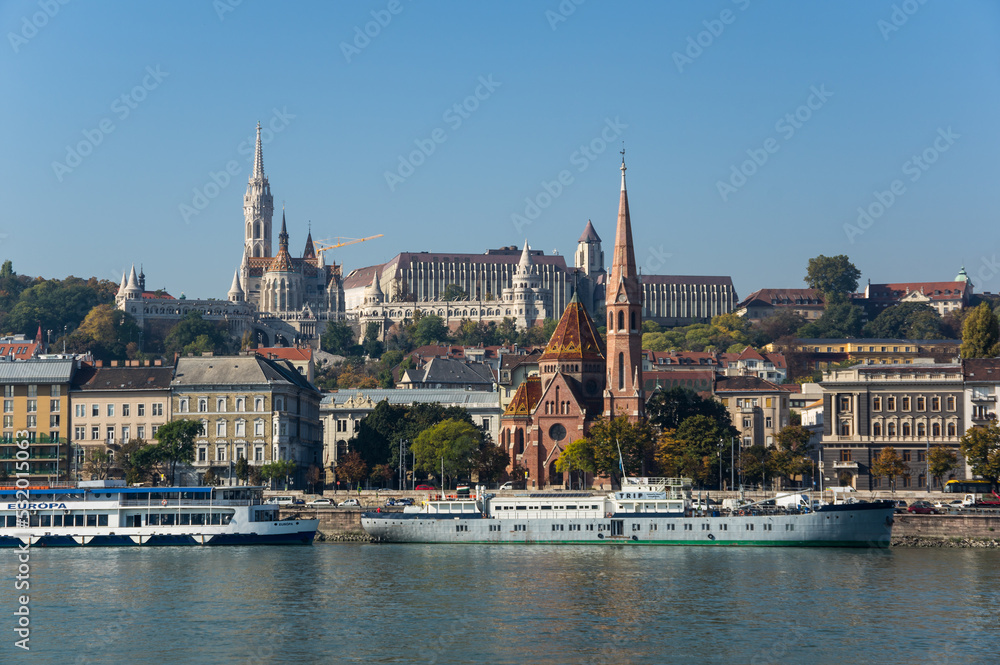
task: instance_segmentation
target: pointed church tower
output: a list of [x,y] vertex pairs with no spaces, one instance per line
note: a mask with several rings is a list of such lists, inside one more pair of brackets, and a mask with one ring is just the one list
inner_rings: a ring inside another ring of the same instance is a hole
[[310,226],[305,245],[302,258],[305,260],[315,261],[317,257],[312,237],[311,236],[311,226]]
[[243,302],[245,298],[245,294],[241,286],[239,276],[239,270],[234,271],[234,278],[230,289],[227,295],[229,302]]
[[623,149],[620,203],[611,270],[606,290],[607,332],[607,362],[608,380],[605,392],[605,417],[627,416],[633,422],[644,415],[644,397],[642,387],[641,321],[642,305],[642,292],[636,267],[626,187],[624,153]]
[[245,253],[251,257],[271,257],[271,227],[274,208],[268,180],[264,173],[263,164],[261,136],[261,127],[258,121],[254,166],[248,182],[248,186],[244,200],[245,232]]

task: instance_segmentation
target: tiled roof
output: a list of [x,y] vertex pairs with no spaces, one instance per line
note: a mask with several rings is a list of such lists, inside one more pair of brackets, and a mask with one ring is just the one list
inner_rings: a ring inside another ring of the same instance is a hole
[[286,361],[269,360],[260,356],[204,356],[200,357],[185,357],[179,358],[172,386],[223,385],[267,385],[273,382],[290,383],[305,389],[316,390],[306,379]]
[[938,282],[889,283],[879,284],[869,284],[866,290],[869,299],[878,300],[886,299],[897,300],[915,292],[920,293],[932,300],[946,300],[961,299],[969,287],[967,282],[944,281]]
[[270,272],[291,272],[293,269],[293,265],[292,260],[286,248],[282,247],[269,265],[267,270]]
[[761,289],[751,294],[737,305],[738,309],[751,304],[779,306],[822,306],[825,302],[822,293],[816,289],[806,288],[789,288],[787,289]]
[[84,364],[74,378],[74,389],[84,391],[113,390],[169,390],[173,374],[173,366],[105,367],[95,367],[89,364]]
[[604,361],[604,353],[600,343],[600,338],[589,315],[574,293],[548,343],[539,361],[556,360],[587,360]]
[[276,357],[282,359],[291,361],[308,362],[312,357],[312,350],[308,348],[280,347],[269,347],[265,348],[259,348],[255,351],[266,358]]
[[345,290],[355,288],[363,288],[368,286],[372,283],[372,279],[375,274],[381,274],[384,264],[377,265],[360,268],[351,271],[343,281],[343,287]]
[[588,220],[587,224],[578,242],[578,243],[589,242],[601,242],[601,239],[592,224],[591,220]]
[[967,381],[995,381],[1000,382],[1000,358],[990,358],[988,359],[964,359],[962,362],[964,376]]
[[727,391],[740,392],[754,391],[761,392],[778,392],[782,391],[780,386],[769,381],[753,376],[738,376],[732,377],[719,378],[716,382],[715,393]]
[[511,401],[508,405],[504,413],[504,417],[526,417],[531,415],[534,411],[542,395],[542,390],[540,377],[536,376],[530,376],[518,387]]

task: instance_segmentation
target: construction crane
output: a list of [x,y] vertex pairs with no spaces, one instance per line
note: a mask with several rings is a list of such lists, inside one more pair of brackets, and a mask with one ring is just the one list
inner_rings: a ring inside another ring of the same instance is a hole
[[362,238],[345,238],[341,237],[326,239],[313,242],[316,253],[322,253],[328,250],[355,244],[376,238],[383,237],[384,233]]

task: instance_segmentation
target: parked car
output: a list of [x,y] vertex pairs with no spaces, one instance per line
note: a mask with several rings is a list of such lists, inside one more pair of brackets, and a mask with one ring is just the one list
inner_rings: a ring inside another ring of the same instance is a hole
[[309,501],[305,505],[312,506],[318,506],[323,505],[332,506],[336,506],[336,502],[331,499],[327,498],[320,498]]
[[433,491],[437,489],[437,488],[429,484],[423,483],[415,486],[415,490],[420,491]]
[[497,489],[502,490],[514,490],[513,483],[509,481],[503,484]]
[[405,497],[396,500],[396,504],[394,505],[401,506],[410,506],[414,505],[414,500],[411,498]]
[[341,502],[340,507],[359,507],[360,503],[358,499],[354,498],[349,498]]
[[907,512],[908,505],[905,500],[895,500],[892,502],[894,505],[894,512],[898,514]]
[[937,510],[935,508],[929,501],[923,500],[914,501],[908,508],[906,512],[914,514],[937,514]]
[[394,506],[398,505],[397,500],[394,498],[389,497],[385,502],[384,505],[387,506]]

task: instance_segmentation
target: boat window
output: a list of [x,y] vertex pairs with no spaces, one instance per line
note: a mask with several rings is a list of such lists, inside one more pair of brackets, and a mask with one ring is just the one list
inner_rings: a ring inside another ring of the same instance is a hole
[[62,527],[62,520],[63,516],[61,514],[57,514],[52,516],[52,526],[57,527]]
[[191,515],[191,525],[205,525],[205,515],[202,513],[196,513]]
[[175,515],[171,513],[169,514],[161,514],[161,525],[168,526],[174,525],[174,519]]
[[542,511],[543,510],[551,510],[552,508],[553,507],[548,505],[545,505],[541,506]]
[[97,526],[97,514],[88,514],[86,517],[86,527],[93,527]]
[[159,526],[159,521],[160,515],[157,513],[150,513],[147,517],[147,525],[154,526]]
[[98,526],[104,526],[104,527],[108,526],[108,520],[109,516],[106,514],[97,515],[98,519]]
[[567,505],[565,508],[568,510],[575,510],[577,506],[573,505]]

